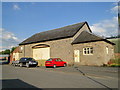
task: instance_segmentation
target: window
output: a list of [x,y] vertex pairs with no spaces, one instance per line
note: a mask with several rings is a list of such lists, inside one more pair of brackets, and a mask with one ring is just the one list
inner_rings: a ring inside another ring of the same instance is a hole
[[93,47],[87,47],[83,48],[83,55],[92,55],[93,53]]
[[63,61],[61,59],[57,59],[57,61]]
[[47,61],[52,61],[52,59],[48,59]]
[[21,46],[19,50],[20,52],[21,54],[23,50],[23,46]]
[[23,47],[21,47],[21,50],[23,50]]
[[26,59],[29,61],[35,61],[35,59],[31,58]]
[[108,46],[106,46],[106,52],[108,55]]
[[15,55],[13,55],[13,58],[15,58]]

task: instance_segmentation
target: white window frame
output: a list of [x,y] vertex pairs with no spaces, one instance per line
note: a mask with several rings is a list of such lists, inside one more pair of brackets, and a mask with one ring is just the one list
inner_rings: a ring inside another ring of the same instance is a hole
[[106,53],[108,54],[109,53],[109,49],[107,45],[106,47]]
[[[93,47],[84,47],[83,50],[83,55],[93,55]],[[91,50],[91,48],[92,48],[92,49]],[[86,53],[85,54],[85,52],[86,52]],[[92,53],[91,54],[91,52],[92,52]]]
[[23,50],[23,46],[21,46],[20,48],[21,52]]

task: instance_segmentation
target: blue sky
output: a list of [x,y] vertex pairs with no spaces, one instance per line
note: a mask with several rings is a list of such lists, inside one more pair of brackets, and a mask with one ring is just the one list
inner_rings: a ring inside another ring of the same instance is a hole
[[3,2],[2,5],[2,29],[1,27],[3,37],[2,38],[3,42],[3,46],[2,49],[9,48],[13,46],[15,46],[25,39],[31,36],[36,33],[40,32],[57,28],[72,24],[76,24],[75,23],[87,21],[91,28],[93,32],[93,33],[97,34],[101,36],[107,36],[116,35],[117,33],[117,10],[118,8],[117,3],[109,2]]

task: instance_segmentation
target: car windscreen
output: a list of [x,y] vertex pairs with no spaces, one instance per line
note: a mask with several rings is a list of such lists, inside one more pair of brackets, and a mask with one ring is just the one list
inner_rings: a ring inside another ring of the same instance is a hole
[[21,58],[20,61],[22,61],[22,62],[27,60],[27,58]]
[[29,61],[35,61],[35,59],[31,58],[26,59]]
[[20,61],[36,61],[32,58],[21,58]]

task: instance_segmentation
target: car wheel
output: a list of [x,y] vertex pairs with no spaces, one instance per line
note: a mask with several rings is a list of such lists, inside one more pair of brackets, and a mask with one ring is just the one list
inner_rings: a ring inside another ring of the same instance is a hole
[[29,63],[26,63],[26,67],[29,68]]
[[53,68],[56,68],[56,65],[54,63]]
[[64,64],[64,68],[65,67],[68,65]]
[[15,66],[15,64],[12,65]]
[[22,65],[24,64],[20,63],[20,67],[24,66]]

